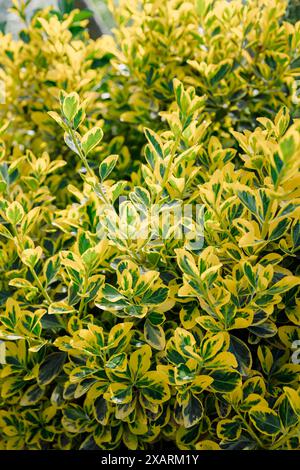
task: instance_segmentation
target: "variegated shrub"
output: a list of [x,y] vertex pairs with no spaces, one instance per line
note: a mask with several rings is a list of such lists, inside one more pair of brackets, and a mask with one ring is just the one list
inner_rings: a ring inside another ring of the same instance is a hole
[[[93,43],[87,36],[85,16],[77,11],[67,14],[49,9],[37,12],[18,40],[1,35],[0,77],[6,84],[6,101],[0,109],[0,449],[115,449],[124,445],[130,449],[147,449],[170,441],[182,450],[293,449],[300,448],[300,306],[299,289],[300,205],[300,123],[298,113],[300,22],[293,25],[282,20],[286,5],[283,0],[233,0],[161,1],[139,0],[112,5],[118,27],[113,38],[103,37]],[[25,2],[14,2],[21,15]]]

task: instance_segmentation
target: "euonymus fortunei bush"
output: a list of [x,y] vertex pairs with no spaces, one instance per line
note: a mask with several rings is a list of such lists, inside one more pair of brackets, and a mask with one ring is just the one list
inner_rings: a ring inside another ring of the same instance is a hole
[[[86,13],[48,9],[37,12],[16,40],[9,35],[0,36],[0,76],[5,89],[5,102],[1,104],[0,189],[0,449],[115,449],[121,446],[141,450],[168,440],[181,449],[299,449],[300,390],[299,385],[300,308],[299,291],[299,194],[300,123],[297,118],[299,66],[300,22],[294,25],[282,20],[287,3],[281,0],[222,0],[172,1],[139,0],[111,5],[117,25],[114,37],[103,37],[95,41],[88,39]],[[15,10],[24,16],[24,2],[14,2]]]

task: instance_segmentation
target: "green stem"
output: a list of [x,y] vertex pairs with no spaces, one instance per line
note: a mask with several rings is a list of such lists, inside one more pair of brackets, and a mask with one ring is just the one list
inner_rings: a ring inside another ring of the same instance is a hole
[[177,148],[180,142],[181,137],[181,133],[179,133],[175,140],[171,153],[169,159],[167,166],[161,185],[163,190],[169,177],[169,175],[173,161],[174,157],[176,153]]
[[[69,125],[69,131],[74,144],[78,154],[84,165],[86,169],[88,174],[91,178],[95,178],[96,176],[91,168],[88,163],[87,159],[79,145],[73,130]],[[100,182],[97,189],[100,193],[104,201],[107,205],[110,205],[110,203],[106,197],[103,191],[102,190]]]
[[286,443],[290,438],[295,436],[297,433],[298,432],[299,434],[299,429],[298,425],[295,429],[295,427],[291,429],[290,430],[290,431],[284,435],[268,449],[272,450],[276,450],[277,449]]
[[271,210],[273,204],[273,200],[271,199],[268,207],[264,222],[263,221],[261,233],[262,237],[263,241],[264,240],[268,232],[269,226],[269,218]]
[[87,276],[85,276],[83,289],[82,296],[80,301],[79,310],[79,318],[80,318],[83,312],[85,305],[85,296],[87,288]]
[[36,282],[38,286],[48,303],[51,304],[52,302],[52,301],[47,292],[43,286],[34,269],[35,268],[29,267],[30,271]]
[[237,244],[237,242],[233,235],[231,234],[230,230],[227,226],[226,222],[222,217],[217,210],[218,209],[213,209],[215,213],[216,214],[221,227],[225,232],[233,243],[236,244]]
[[235,410],[235,411],[242,421],[247,431],[252,438],[256,441],[260,448],[264,449],[266,447],[260,439],[255,433],[249,425],[243,416],[239,411],[234,408]]
[[95,176],[94,172],[93,171],[90,167],[86,158],[79,145],[73,130],[69,125],[69,131],[74,144],[78,154],[82,161],[89,175],[90,176],[94,178]]
[[[53,302],[52,301],[48,294],[46,290],[43,286],[35,271],[33,267],[29,266],[28,267],[29,269],[36,282],[38,287],[42,293],[44,297],[49,304]],[[13,226],[13,231],[17,240],[19,247],[22,250],[20,251],[24,251],[24,245],[22,241],[16,228],[14,227]]]

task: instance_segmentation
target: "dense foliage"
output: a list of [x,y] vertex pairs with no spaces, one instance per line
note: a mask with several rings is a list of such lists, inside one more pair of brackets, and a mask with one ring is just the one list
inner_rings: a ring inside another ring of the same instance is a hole
[[300,1],[298,0],[289,0],[288,4],[288,8],[286,13],[286,17],[289,21],[294,22],[299,21],[300,17]]
[[[124,445],[131,449],[144,449],[168,440],[181,449],[299,449],[300,399],[299,376],[300,348],[299,252],[300,230],[299,187],[300,129],[298,97],[300,26],[283,20],[287,4],[282,0],[159,0],[127,0],[112,8],[117,26],[114,37],[105,36],[93,42],[87,35],[87,12],[47,9],[37,12],[16,41],[9,35],[0,35],[0,78],[5,86],[5,101],[0,107],[0,449],[114,449]],[[173,211],[191,207],[200,213],[187,212],[178,219]],[[15,1],[15,9],[23,17],[25,2]]]

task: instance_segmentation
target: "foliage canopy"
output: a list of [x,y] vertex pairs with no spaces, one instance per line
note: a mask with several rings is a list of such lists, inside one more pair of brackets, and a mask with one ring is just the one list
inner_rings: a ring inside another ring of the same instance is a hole
[[[300,306],[299,291],[300,191],[299,160],[300,156],[299,83],[300,22],[293,24],[283,20],[287,3],[282,0],[158,0],[127,0],[111,6],[117,26],[114,37],[104,36],[93,42],[87,34],[88,12],[46,9],[36,12],[17,40],[6,34],[0,36],[0,78],[5,86],[5,101],[0,107],[0,449],[114,449],[123,444],[131,449],[145,449],[158,442],[172,441],[181,449],[299,449],[300,390],[299,385]],[[166,224],[160,222],[165,209],[191,205],[201,209],[199,221],[189,214],[178,220],[172,215]],[[143,230],[146,216],[155,205],[157,212],[145,237]],[[15,9],[22,16],[25,2],[14,0]]]

